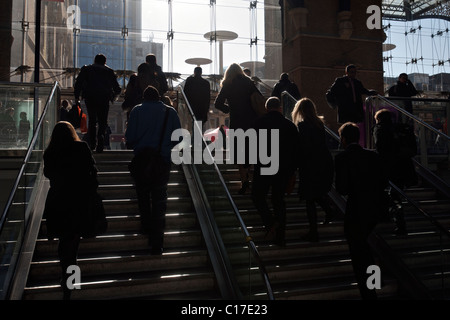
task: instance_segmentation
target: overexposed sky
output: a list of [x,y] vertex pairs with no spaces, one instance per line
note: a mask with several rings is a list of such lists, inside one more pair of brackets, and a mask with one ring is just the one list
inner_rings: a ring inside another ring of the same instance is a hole
[[[250,4],[250,0],[216,0],[215,11],[215,19],[213,19],[214,13],[209,0],[172,0],[172,28],[173,32],[172,55],[170,54],[167,36],[169,28],[169,0],[142,0],[142,33],[145,40],[151,38],[154,42],[164,43],[163,70],[186,74],[191,74],[195,66],[186,63],[185,60],[191,58],[208,58],[214,60],[211,64],[202,66],[205,74],[219,74],[219,45],[204,38],[204,34],[213,30],[225,30],[234,32],[238,34],[238,38],[223,43],[223,64],[225,68],[233,62],[240,63],[248,61],[264,61],[264,6],[263,1],[258,1],[253,17],[253,29],[256,25],[256,34],[258,38],[258,45],[250,46],[250,39],[255,37],[255,30],[251,31],[252,26]],[[385,76],[397,77],[399,73],[426,73],[430,75],[445,72],[450,72],[450,27],[448,21],[437,19],[426,19],[407,22],[384,21],[384,25],[390,23],[392,27],[384,29],[387,37],[386,43],[394,43],[396,48],[388,52],[383,52],[383,57],[389,58],[384,64]],[[417,63],[411,61],[418,58]],[[171,59],[173,65],[168,65]]]
[[[238,35],[237,39],[223,42],[223,62],[224,68],[233,62],[240,63],[248,61],[264,61],[264,18],[263,3],[258,2],[257,9],[253,11],[253,25],[251,17],[250,0],[216,0],[215,15],[209,0],[177,0],[172,2],[172,28],[173,32],[172,49],[172,71],[184,74],[191,74],[195,66],[186,63],[185,59],[196,58],[207,58],[213,60],[212,64],[202,66],[205,74],[219,74],[219,44],[210,41],[204,37],[205,33],[215,30],[218,31],[222,30],[231,31]],[[155,42],[164,43],[164,56],[163,71],[170,71],[169,59],[170,55],[167,34],[169,30],[169,5],[167,0],[156,0],[150,1],[144,0],[142,6],[142,23],[144,40],[151,38]],[[252,26],[256,26],[256,33],[258,37],[258,45],[250,46],[250,39],[255,37],[255,32],[251,33]]]
[[[388,52],[383,53],[383,57],[390,57],[389,61],[384,63],[385,76],[398,76],[401,72],[409,73],[425,73],[430,75],[450,72],[450,62],[448,61],[450,56],[450,29],[449,22],[441,19],[424,19],[407,22],[402,22],[384,21],[385,25],[391,24],[390,28],[384,29],[387,36],[386,43],[392,43],[396,45],[396,48]],[[438,62],[446,61],[444,64]]]

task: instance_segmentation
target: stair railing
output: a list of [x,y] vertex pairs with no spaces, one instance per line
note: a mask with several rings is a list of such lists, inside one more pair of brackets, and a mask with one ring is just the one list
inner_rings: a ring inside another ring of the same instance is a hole
[[418,140],[418,158],[423,166],[429,167],[429,162],[431,157],[446,157],[446,161],[450,161],[450,137],[441,130],[436,128],[415,115],[408,112],[403,108],[392,101],[398,101],[425,102],[430,104],[445,104],[445,109],[443,105],[440,107],[443,118],[450,118],[450,103],[448,99],[405,98],[387,98],[380,95],[367,97],[365,102],[366,112],[366,148],[373,148],[373,139],[370,131],[374,124],[374,116],[375,112],[383,108],[391,110],[396,116],[401,117],[414,125]]
[[[0,300],[7,299],[10,289],[11,282],[15,274],[15,269],[23,243],[34,202],[37,192],[40,192],[34,187],[38,186],[42,177],[42,158],[44,146],[46,146],[50,137],[51,131],[56,121],[56,112],[58,104],[60,92],[59,84],[55,82],[51,89],[39,119],[35,127],[33,136],[27,150],[5,206],[0,218]],[[36,97],[36,101],[43,97]],[[35,103],[35,109],[39,109]]]
[[[427,289],[421,281],[410,269],[393,249],[382,237],[374,231],[369,239],[369,243],[387,268],[389,269],[403,287],[407,289],[411,297],[419,299],[431,299],[431,296]],[[438,221],[424,211],[415,201],[411,199],[399,188],[389,181],[389,185],[404,198],[407,202],[412,204],[414,208],[428,219],[439,230],[440,238],[442,240],[442,235],[445,229]],[[332,188],[328,195],[342,215],[345,214],[346,199],[337,192],[333,184]],[[297,100],[286,91],[282,93],[282,99],[286,117],[290,118],[294,106]],[[330,138],[335,141],[336,145],[340,145],[340,137],[331,129],[325,126],[325,130]],[[442,283],[444,283],[445,274],[442,271]],[[442,249],[442,256],[446,252]],[[441,249],[444,246],[441,240]],[[446,237],[450,232],[446,231]]]
[[[250,299],[253,289],[252,287],[254,282],[259,282],[254,275],[254,268],[258,269],[263,285],[265,292],[261,296],[266,295],[268,300],[274,300],[274,297],[268,274],[257,248],[227,187],[223,177],[203,135],[203,131],[197,120],[182,88],[177,89],[181,96],[177,106],[179,115],[182,120],[182,126],[192,134],[196,135],[201,137],[199,143],[201,150],[194,150],[194,153],[199,152],[208,159],[207,164],[203,163],[209,170],[207,177],[201,176],[200,167],[190,166],[192,170],[192,175],[196,182],[196,186],[202,195],[203,201],[207,209],[205,212],[207,213],[206,219],[209,220],[210,228],[215,231],[213,237],[220,242],[220,247],[223,251],[221,254],[223,262],[227,264],[233,269],[234,263],[229,260],[222,237],[227,235],[222,234],[216,223],[214,198],[219,199],[223,199],[228,202],[227,210],[230,210],[237,220],[239,229],[243,234],[245,244],[248,248],[248,284],[247,293],[242,294]],[[204,184],[212,181],[217,190],[213,190]],[[241,277],[236,270],[234,269],[235,277]],[[233,280],[241,286],[243,281]],[[195,141],[192,140],[187,143],[195,144]],[[196,157],[194,154],[192,160]]]
[[[399,100],[403,101],[408,100],[433,103],[433,102],[446,104],[449,110],[448,100],[442,99],[408,98],[390,98],[389,100],[385,97],[379,95],[366,98],[366,122],[370,125],[366,125],[366,132],[367,142],[369,147],[373,147],[373,141],[370,129],[373,125],[374,114],[380,109],[387,108],[396,113],[400,114],[403,122],[413,123],[418,141],[418,156],[412,159],[416,169],[416,173],[446,199],[450,201],[450,188],[449,183],[441,178],[430,169],[430,160],[433,150],[429,143],[441,139],[441,144],[443,147],[438,155],[449,161],[450,157],[450,137],[446,134],[414,115],[408,112],[390,100]],[[448,280],[448,270],[445,269],[446,265],[450,265],[448,256],[450,252],[450,232],[440,221],[428,212],[415,200],[407,196],[403,190],[390,181],[389,184],[393,191],[399,194],[401,198],[414,208],[417,213],[431,223],[438,235],[438,244],[440,249],[441,259],[441,289],[442,293],[439,297],[449,296],[446,292],[450,286],[450,280]],[[449,111],[446,111],[448,117]]]

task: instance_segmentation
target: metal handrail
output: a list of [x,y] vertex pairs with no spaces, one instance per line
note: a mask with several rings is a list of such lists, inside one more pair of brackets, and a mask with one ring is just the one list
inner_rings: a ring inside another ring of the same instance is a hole
[[[450,232],[438,221],[433,217],[427,213],[421,208],[417,202],[410,198],[399,188],[390,181],[389,180],[389,185],[411,204],[425,217],[440,231],[450,237]],[[406,274],[400,273],[404,276],[408,277],[408,281],[412,281],[413,288],[418,291],[417,294],[421,297],[430,297],[428,293],[421,282],[408,270],[406,270]],[[329,194],[332,199],[341,213],[345,213],[346,200],[342,195],[341,197],[333,187]],[[390,250],[390,249],[386,242],[382,240],[379,236],[375,234],[371,240],[371,245],[375,245],[380,246],[384,249],[381,250]],[[340,137],[333,131],[326,126],[325,127],[326,132],[332,137],[340,144]],[[391,250],[388,254],[391,256],[390,260],[397,260],[395,263],[402,265],[402,268],[409,268],[402,262],[398,261],[397,256],[393,256],[393,252]],[[284,94],[294,101],[298,101],[292,97],[289,93],[285,91],[281,94]],[[374,241],[375,238],[378,241]]]
[[0,233],[3,228],[4,223],[6,219],[7,212],[8,212],[11,206],[16,192],[19,186],[20,180],[24,173],[26,164],[28,163],[42,127],[43,120],[48,110],[49,104],[55,93],[57,88],[59,87],[59,83],[55,82],[50,93],[48,97],[40,118],[37,125],[29,146],[26,153],[14,184],[1,217],[0,218]]
[[[381,95],[371,96],[366,98],[366,106],[368,101],[370,103],[376,97],[382,100],[398,111],[412,119],[417,122],[417,123],[426,127],[435,133],[441,136],[449,141],[450,137],[435,128],[414,115],[408,112],[402,108],[396,105]],[[450,231],[445,228],[442,224],[433,217],[423,210],[417,202],[410,198],[399,188],[393,183],[389,180],[389,185],[412,205],[425,217],[441,232],[450,238]],[[443,100],[431,99],[420,99],[413,99],[422,101],[424,100],[441,101]],[[373,110],[370,110],[369,116],[373,116]],[[426,170],[425,168],[422,169]]]
[[[444,138],[448,141],[450,141],[450,136],[449,136],[433,127],[416,116],[408,112],[387,99],[386,97],[379,95],[375,95],[377,96],[370,96],[366,98],[366,106],[367,106],[369,102],[371,106],[372,105],[371,101],[377,98],[387,103],[396,110],[405,115],[416,122],[432,131],[438,135]],[[438,101],[443,102],[443,100],[433,99],[427,99],[423,98],[423,99],[418,98],[414,99],[405,99],[407,98],[401,100],[425,101],[435,102]],[[373,115],[373,111],[368,114]]]
[[[253,240],[251,236],[233,199],[226,185],[226,183],[215,160],[212,164],[216,173],[218,176],[222,187],[225,193],[226,197],[230,203],[234,213],[243,231],[245,236],[245,240],[251,250],[252,253],[258,264],[261,275],[265,284],[269,300],[274,300],[273,292],[268,275],[261,257]],[[202,131],[197,122],[193,111],[185,94],[183,89],[179,87],[187,106],[191,116],[194,122],[195,129],[201,133]],[[212,159],[214,159],[209,148],[206,148],[209,155]],[[202,133],[202,144],[207,145],[205,140]]]

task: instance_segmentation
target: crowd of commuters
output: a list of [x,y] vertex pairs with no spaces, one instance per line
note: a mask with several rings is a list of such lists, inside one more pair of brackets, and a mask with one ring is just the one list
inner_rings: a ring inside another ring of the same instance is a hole
[[[233,156],[245,155],[244,162],[238,162],[241,183],[238,194],[243,195],[251,188],[251,198],[266,230],[266,239],[280,246],[286,244],[286,210],[285,197],[298,177],[298,195],[300,201],[305,201],[309,232],[300,239],[312,242],[319,242],[317,204],[325,211],[325,224],[333,220],[336,214],[327,196],[334,181],[337,192],[348,197],[344,219],[344,233],[348,243],[355,275],[363,298],[372,299],[377,295],[366,287],[366,267],[374,263],[367,240],[378,220],[382,195],[390,178],[402,187],[412,184],[397,176],[408,159],[394,159],[393,147],[386,144],[392,141],[391,116],[384,111],[376,114],[377,124],[373,131],[377,151],[366,150],[359,144],[360,132],[358,125],[364,118],[362,95],[374,95],[375,91],[367,90],[356,77],[356,66],[348,65],[344,76],[336,79],[325,96],[330,106],[337,109],[341,150],[334,158],[327,146],[324,122],[312,100],[301,96],[298,87],[284,72],[265,104],[265,112],[261,115],[252,107],[253,95],[260,93],[255,83],[239,64],[233,63],[226,70],[214,103],[215,108],[230,115],[229,129],[255,130],[268,129],[267,150],[271,150],[270,134],[274,128],[278,134],[279,168],[275,175],[260,174],[267,164],[258,161],[251,170],[248,140],[244,144],[234,143]],[[51,183],[45,210],[49,238],[59,238],[58,252],[64,280],[66,266],[76,263],[76,256],[80,239],[80,212],[87,209],[88,202],[81,196],[74,200],[75,190],[86,192],[97,187],[95,162],[92,156],[93,151],[102,152],[105,146],[109,105],[121,91],[113,72],[106,64],[106,57],[98,54],[93,65],[83,67],[75,83],[75,101],[85,100],[89,118],[87,144],[80,141],[70,120],[67,101],[62,102],[60,122],[54,128],[50,143],[44,154],[44,173]],[[131,76],[126,89],[123,109],[127,114],[127,126],[123,145],[135,152],[130,167],[135,183],[143,234],[148,235],[150,252],[155,255],[162,255],[164,244],[165,215],[167,204],[167,187],[170,174],[170,152],[180,141],[171,141],[171,132],[182,127],[177,111],[164,96],[168,90],[166,78],[154,55],[148,55],[146,61],[139,65],[136,73]],[[202,78],[202,69],[198,66],[185,83],[184,90],[197,120],[207,122],[211,96],[209,82]],[[297,100],[289,120],[283,112],[281,97],[283,90],[288,92]],[[395,215],[398,234],[406,234],[406,229],[401,209]],[[272,211],[266,200],[271,193]],[[63,286],[65,297],[71,293]],[[67,166],[77,170],[66,170]],[[90,181],[87,189],[85,181]]]

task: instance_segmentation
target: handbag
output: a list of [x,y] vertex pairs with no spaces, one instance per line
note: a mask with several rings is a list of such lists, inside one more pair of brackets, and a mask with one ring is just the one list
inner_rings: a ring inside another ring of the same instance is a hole
[[253,109],[256,113],[259,116],[263,115],[267,113],[267,111],[265,107],[266,100],[263,95],[258,91],[260,90],[255,90],[251,95],[251,104]]
[[158,177],[164,172],[165,162],[161,154],[161,146],[168,118],[168,108],[166,108],[164,121],[160,137],[158,148],[156,149],[150,147],[144,148],[137,154],[133,158],[129,164],[129,170],[132,177],[137,180],[158,180]]
[[88,209],[82,216],[80,230],[80,235],[84,238],[91,238],[105,233],[107,229],[108,225],[108,221],[107,221],[102,198],[97,191],[94,191],[89,194],[88,205]]

